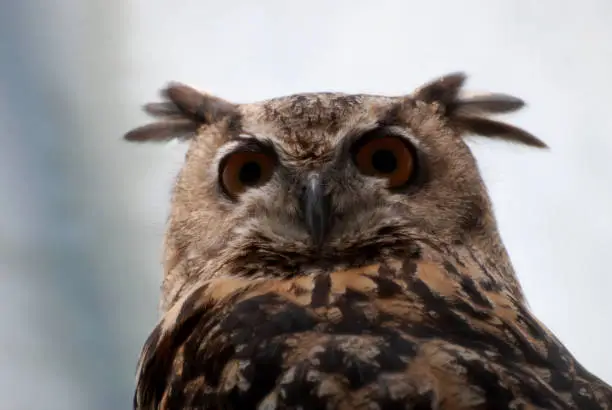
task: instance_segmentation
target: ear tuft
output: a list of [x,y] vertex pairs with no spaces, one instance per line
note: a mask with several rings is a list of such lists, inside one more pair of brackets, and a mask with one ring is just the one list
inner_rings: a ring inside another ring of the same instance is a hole
[[172,82],[160,92],[165,101],[148,103],[142,109],[151,116],[159,119],[159,121],[139,127],[130,131],[123,136],[125,140],[137,142],[146,142],[150,141],[159,142],[175,139],[189,139],[193,137],[201,126],[215,123],[230,115],[238,115],[237,106],[219,98],[200,92],[193,88],[178,82]]
[[537,148],[549,148],[546,144],[532,134],[522,129],[509,124],[482,117],[458,117],[454,119],[453,125],[463,134],[471,134],[518,143]]
[[540,148],[548,148],[545,143],[530,133],[517,127],[487,118],[492,115],[508,113],[516,111],[524,107],[525,103],[522,99],[506,94],[492,93],[470,96],[460,96],[461,89],[466,79],[466,75],[460,72],[447,75],[426,84],[415,91],[409,99],[424,101],[430,104],[437,103],[444,109],[440,110],[448,120],[450,125],[462,134],[473,134],[492,138],[496,138]]
[[165,142],[174,139],[179,139],[184,140],[191,139],[197,131],[199,124],[188,119],[177,118],[148,124],[134,129],[128,132],[124,136],[125,140],[133,142]]
[[154,117],[161,117],[182,116],[183,114],[176,104],[172,102],[154,102],[145,104],[143,108],[146,113]]
[[421,87],[413,93],[413,99],[420,100],[429,103],[438,102],[445,106],[455,101],[459,92],[467,77],[463,72],[457,72],[446,75],[428,83]]
[[491,93],[460,98],[451,103],[447,109],[457,116],[468,115],[476,115],[499,114],[514,112],[524,107],[526,103],[521,99],[507,94],[495,93]]

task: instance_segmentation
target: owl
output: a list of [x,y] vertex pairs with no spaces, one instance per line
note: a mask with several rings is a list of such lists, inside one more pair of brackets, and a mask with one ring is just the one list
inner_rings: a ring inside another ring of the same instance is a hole
[[139,360],[133,406],[137,409],[441,409],[612,409],[612,388],[580,365],[566,348],[529,309],[498,230],[491,203],[476,162],[464,139],[468,135],[487,137],[542,148],[547,146],[531,133],[491,117],[521,109],[524,101],[506,94],[465,95],[463,73],[453,73],[428,82],[409,95],[391,96],[323,92],[298,94],[245,104],[235,104],[180,83],[170,83],[162,92],[163,100],[145,105],[145,111],[158,121],[126,132],[125,140],[140,142],[187,141],[188,148],[172,194],[172,201],[165,239],[164,275],[160,305],[161,318],[144,344]]

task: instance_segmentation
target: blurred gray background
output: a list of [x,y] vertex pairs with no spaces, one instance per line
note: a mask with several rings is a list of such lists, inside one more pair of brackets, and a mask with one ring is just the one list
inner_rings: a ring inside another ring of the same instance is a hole
[[470,75],[469,90],[510,92],[525,99],[530,107],[510,120],[534,132],[553,147],[547,152],[479,140],[471,142],[489,186],[505,240],[533,310],[592,372],[612,383],[610,318],[612,313],[612,276],[607,258],[612,250],[612,79],[612,3],[608,0],[562,1],[322,1],[233,1],[93,0],[0,1],[0,217],[0,409],[117,409],[130,407],[136,361],[141,345],[156,322],[161,268],[161,244],[171,184],[185,152],[181,145],[131,145],[120,140],[123,132],[146,121],[139,106],[157,97],[157,90],[170,80],[180,80],[239,103],[296,92],[327,90],[400,94],[449,71],[464,70]]

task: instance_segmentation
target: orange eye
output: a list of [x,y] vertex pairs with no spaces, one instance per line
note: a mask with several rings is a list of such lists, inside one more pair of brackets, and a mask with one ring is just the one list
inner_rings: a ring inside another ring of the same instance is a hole
[[250,188],[265,184],[271,177],[276,164],[276,158],[270,154],[258,151],[238,151],[226,157],[222,164],[221,181],[224,189],[230,196],[235,197]]
[[407,183],[412,175],[414,166],[413,155],[407,143],[399,137],[392,137],[386,137],[374,138],[359,146],[354,156],[355,162],[360,172],[366,175],[379,177],[387,179],[389,188],[397,188]]

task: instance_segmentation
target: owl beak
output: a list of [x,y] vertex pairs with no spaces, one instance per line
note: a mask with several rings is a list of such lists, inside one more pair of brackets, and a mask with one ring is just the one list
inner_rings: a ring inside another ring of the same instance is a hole
[[305,224],[310,235],[315,245],[321,246],[330,228],[330,211],[331,207],[330,198],[325,192],[325,187],[319,174],[311,174],[308,178],[304,187],[300,201]]

